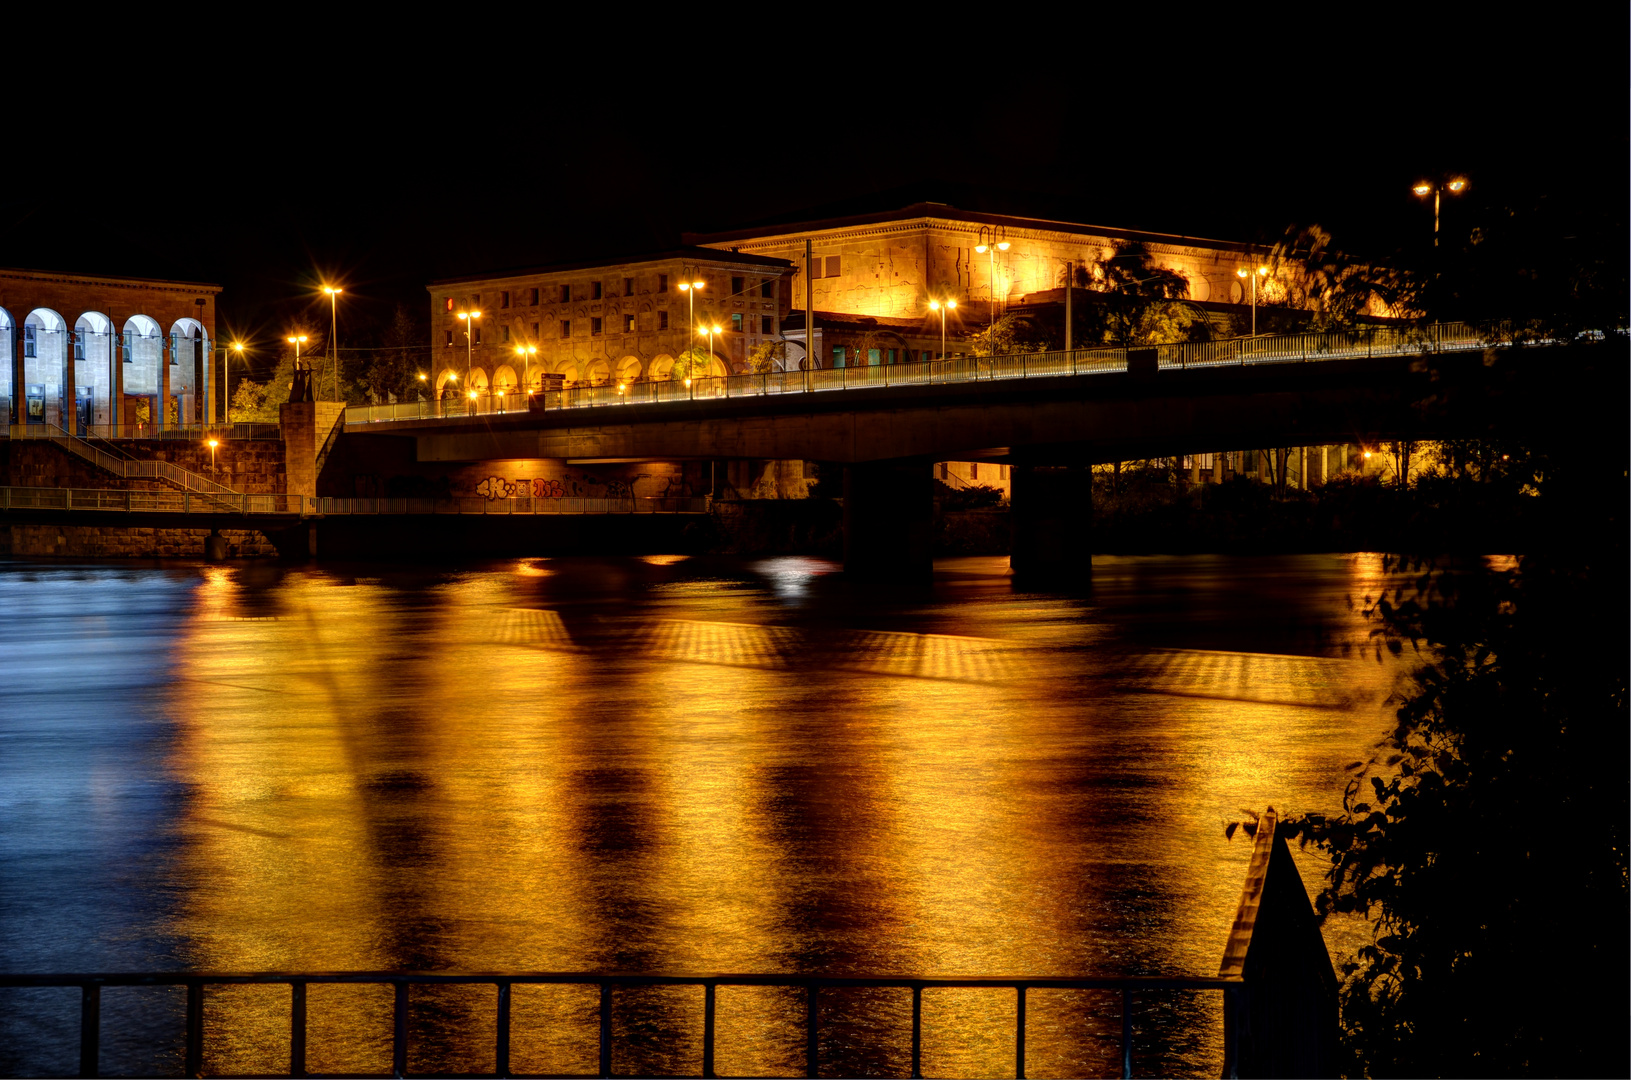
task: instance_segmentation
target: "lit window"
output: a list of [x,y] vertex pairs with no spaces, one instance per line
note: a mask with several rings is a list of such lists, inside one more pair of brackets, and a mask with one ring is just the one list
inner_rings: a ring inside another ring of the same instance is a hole
[[735,333],[741,333],[743,330],[743,315],[740,313],[733,313],[731,317],[732,322],[731,331]]
[[833,346],[833,368],[844,368],[846,365],[846,347],[842,346]]
[[634,314],[624,314],[624,333],[632,333],[634,330]]
[[880,349],[874,348],[870,348],[867,352],[868,366],[879,366],[881,358],[880,353]]
[[74,360],[81,361],[85,359],[85,347],[84,334],[75,331],[73,338],[73,344]]
[[591,335],[598,335],[602,334],[603,321],[601,317],[592,317],[590,321],[591,323]]
[[121,343],[120,345],[122,362],[127,363],[133,362],[131,333],[127,333],[121,336]]

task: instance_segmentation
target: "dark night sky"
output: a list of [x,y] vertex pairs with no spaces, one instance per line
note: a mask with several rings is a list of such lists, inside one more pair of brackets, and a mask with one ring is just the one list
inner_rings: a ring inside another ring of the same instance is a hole
[[906,25],[817,37],[810,45],[819,85],[809,93],[791,77],[796,41],[760,21],[746,33],[723,11],[653,33],[663,52],[610,42],[627,31],[602,23],[545,25],[486,17],[465,36],[421,17],[393,43],[352,30],[232,28],[234,62],[209,47],[190,82],[180,64],[156,63],[137,81],[81,75],[53,94],[39,77],[5,115],[31,133],[9,146],[46,167],[5,167],[0,196],[5,265],[219,281],[224,328],[268,341],[311,305],[310,285],[323,273],[345,282],[355,324],[384,317],[398,298],[420,305],[433,277],[671,247],[682,231],[723,228],[846,200],[939,201],[1167,232],[1270,242],[1290,223],[1320,222],[1356,251],[1389,253],[1431,231],[1430,211],[1409,193],[1410,182],[1433,171],[1465,171],[1474,185],[1445,221],[1544,198],[1566,207],[1559,228],[1624,228],[1628,188],[1626,10],[1603,20],[1547,14],[1498,27],[1473,23],[1485,9],[1463,8],[1380,32],[1373,6],[1320,23],[1258,5],[1245,27],[1209,25],[1172,8],[1137,27],[1084,11],[934,39]]

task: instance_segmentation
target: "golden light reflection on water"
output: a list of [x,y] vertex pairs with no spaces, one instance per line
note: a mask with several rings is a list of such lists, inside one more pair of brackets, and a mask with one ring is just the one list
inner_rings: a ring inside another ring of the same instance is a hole
[[[1274,632],[1241,627],[1250,612],[1218,581],[1180,566],[1103,560],[1094,599],[1013,594],[1000,576],[948,598],[885,603],[822,596],[828,565],[776,565],[747,581],[692,563],[638,562],[602,569],[558,559],[537,577],[530,562],[411,581],[288,572],[270,589],[231,569],[205,568],[175,644],[167,708],[178,730],[166,767],[187,792],[168,933],[185,940],[188,967],[218,970],[448,969],[840,972],[933,975],[1214,974],[1249,852],[1221,835],[1240,807],[1335,810],[1343,772],[1387,727],[1380,702],[1393,668],[1342,657],[1366,632],[1343,598],[1384,584],[1375,559],[1292,563],[1313,590],[1284,601],[1285,619],[1318,622],[1331,636],[1317,654],[1296,654]],[[1012,1069],[1012,993],[926,994],[925,1064],[935,1073],[975,1075]],[[784,991],[720,991],[720,1071],[799,1071],[802,1001]],[[837,994],[823,1006],[831,1071],[903,1071],[910,996],[879,991]],[[1032,1001],[1032,1072],[1113,1069],[1119,1002],[1063,993]],[[593,1066],[593,992],[531,988],[516,994],[516,1068],[568,1071]],[[491,1069],[491,991],[426,991],[415,1011],[416,1068]],[[360,988],[312,991],[312,1069],[382,1069],[389,1009]],[[650,991],[654,1021],[629,997],[618,1014],[646,1067],[696,1071],[701,995]],[[244,992],[210,998],[224,1036],[210,1043],[210,1070],[280,1068],[276,998]],[[1216,1001],[1162,1005],[1176,1018],[1144,1050],[1187,1072],[1217,1067]],[[1182,579],[1172,613],[1118,606],[1118,582],[1140,596],[1160,574]],[[1316,887],[1319,864],[1299,854],[1304,880]],[[599,593],[576,592],[590,573],[609,581]]]

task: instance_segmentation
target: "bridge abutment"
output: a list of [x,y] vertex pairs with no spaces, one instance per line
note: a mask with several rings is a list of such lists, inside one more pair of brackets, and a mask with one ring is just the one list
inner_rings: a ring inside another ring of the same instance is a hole
[[859,577],[877,579],[928,579],[932,573],[933,486],[932,467],[923,463],[883,462],[849,465],[844,467],[844,564],[846,573]]
[[1092,479],[1090,467],[1082,464],[1056,465],[1015,464],[1012,468],[1011,501],[1012,542],[1010,564],[1016,578],[1058,585],[1088,584],[1091,580]]

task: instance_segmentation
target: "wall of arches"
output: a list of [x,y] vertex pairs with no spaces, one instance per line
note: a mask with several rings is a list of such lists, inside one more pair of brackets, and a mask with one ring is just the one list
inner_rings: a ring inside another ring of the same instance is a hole
[[139,437],[164,429],[199,427],[217,420],[219,403],[214,387],[216,345],[212,341],[216,286],[0,270],[0,404],[0,414],[7,425],[35,425],[106,437]]

